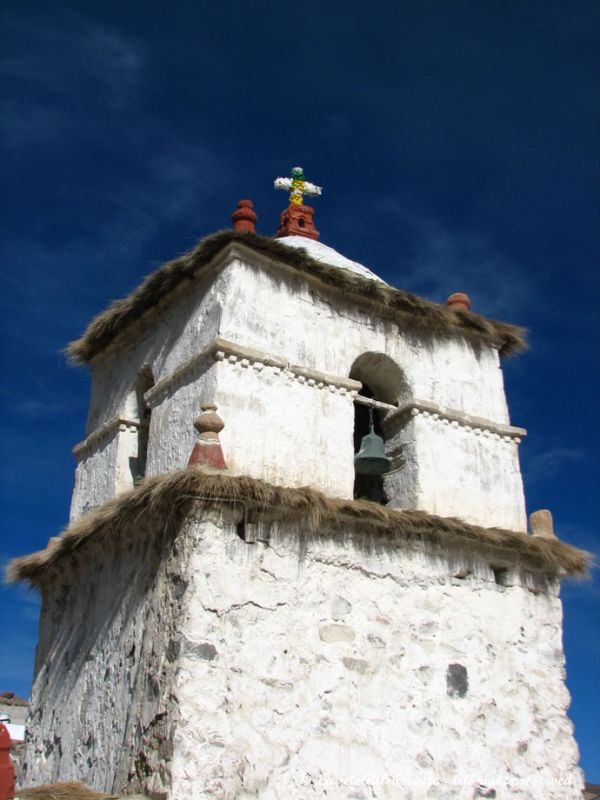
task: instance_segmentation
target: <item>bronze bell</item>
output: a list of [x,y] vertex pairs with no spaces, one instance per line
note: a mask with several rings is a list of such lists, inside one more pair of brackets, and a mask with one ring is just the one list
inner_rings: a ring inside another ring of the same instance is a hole
[[373,410],[371,406],[370,411],[370,432],[362,438],[359,452],[354,456],[355,472],[362,475],[381,475],[389,471],[391,467],[391,463],[385,453],[383,439],[374,432],[373,419]]

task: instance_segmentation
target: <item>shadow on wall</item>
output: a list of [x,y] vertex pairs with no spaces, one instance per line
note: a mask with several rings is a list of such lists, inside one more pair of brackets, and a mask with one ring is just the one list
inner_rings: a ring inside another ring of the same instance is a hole
[[146,470],[151,411],[145,400],[144,396],[154,385],[155,381],[150,366],[144,366],[137,374],[136,381],[126,400],[125,411],[125,416],[136,424],[136,435],[130,446],[131,453],[128,459],[130,473],[127,477],[121,489],[131,488],[144,478]]

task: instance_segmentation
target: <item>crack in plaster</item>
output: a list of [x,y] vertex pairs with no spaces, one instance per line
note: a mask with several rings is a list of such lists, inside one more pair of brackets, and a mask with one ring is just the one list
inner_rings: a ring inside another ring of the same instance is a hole
[[224,617],[232,611],[238,610],[247,606],[252,606],[262,610],[275,611],[279,608],[287,605],[287,602],[278,602],[273,606],[264,606],[254,601],[250,600],[245,602],[237,604],[233,604],[224,609],[211,608],[203,603],[202,604],[203,609],[207,611],[215,614],[220,618]]

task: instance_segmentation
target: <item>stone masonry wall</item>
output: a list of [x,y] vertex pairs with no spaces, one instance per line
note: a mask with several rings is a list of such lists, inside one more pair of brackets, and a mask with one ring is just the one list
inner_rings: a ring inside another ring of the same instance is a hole
[[84,545],[74,561],[63,560],[45,590],[24,773],[25,785],[56,780],[81,779],[98,789],[141,791],[170,800],[210,797],[223,800],[335,798],[462,799],[576,800],[580,787],[577,749],[568,718],[561,633],[561,608],[556,584],[518,573],[496,554],[431,553],[425,547],[388,540],[384,549],[366,550],[368,542],[342,527],[324,537],[305,540],[297,529],[277,523],[241,526],[241,517],[197,510],[174,537],[158,528],[115,532],[114,541]]
[[190,539],[183,534],[175,538],[178,522],[176,517],[165,526],[113,532],[110,542],[90,542],[75,555],[64,559],[48,577],[44,589],[29,720],[23,759],[22,787],[58,781],[81,780],[102,791],[143,788],[157,793],[170,783],[169,769],[175,712],[169,693],[174,671],[180,603],[186,588],[184,577]]
[[351,542],[312,541],[301,555],[288,530],[270,529],[270,543],[245,544],[234,531],[215,520],[192,525],[193,554],[189,563],[190,583],[182,613],[182,645],[175,689],[181,715],[174,741],[172,800],[194,797],[243,798],[400,798],[407,800],[490,797],[526,800],[573,800],[580,797],[578,753],[566,711],[568,704],[561,637],[561,606],[556,587],[509,570],[502,573],[490,554],[438,556],[404,546],[369,555]]

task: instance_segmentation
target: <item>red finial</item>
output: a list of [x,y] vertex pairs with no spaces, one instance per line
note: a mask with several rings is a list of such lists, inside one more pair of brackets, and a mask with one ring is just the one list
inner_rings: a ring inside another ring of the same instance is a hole
[[246,199],[239,201],[236,209],[231,216],[232,221],[235,232],[255,232],[255,224],[258,218],[256,213],[253,210],[253,201]]
[[194,420],[194,426],[200,435],[192,451],[189,461],[187,466],[201,465],[218,470],[224,470],[226,467],[220,442],[219,435],[225,424],[217,413],[217,406],[211,403],[201,404],[202,413]]
[[318,239],[320,235],[313,222],[314,208],[304,205],[290,204],[288,208],[283,211],[280,217],[279,226],[275,238],[290,236],[302,236],[313,239]]
[[469,296],[466,294],[461,292],[457,292],[449,296],[447,300],[447,304],[452,310],[461,311],[469,311],[471,304]]
[[8,730],[4,724],[0,723],[0,800],[11,800],[14,796],[14,769],[9,754],[11,746],[11,738]]
[[274,188],[290,191],[289,206],[281,215],[278,230],[274,238],[290,236],[302,236],[313,239],[319,239],[319,233],[314,226],[313,218],[314,209],[303,204],[303,195],[320,196],[323,188],[306,181],[301,167],[293,167],[290,178],[277,178],[274,182]]

